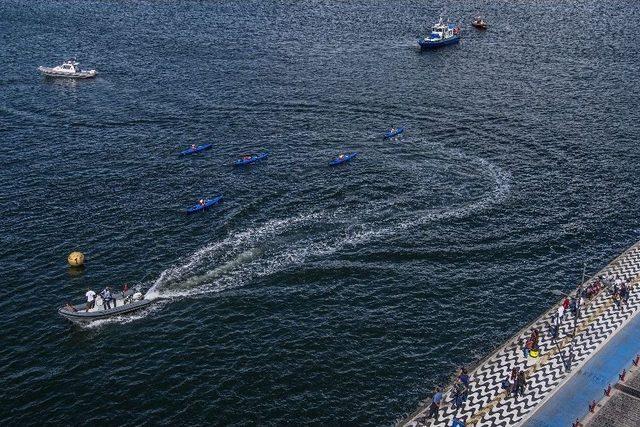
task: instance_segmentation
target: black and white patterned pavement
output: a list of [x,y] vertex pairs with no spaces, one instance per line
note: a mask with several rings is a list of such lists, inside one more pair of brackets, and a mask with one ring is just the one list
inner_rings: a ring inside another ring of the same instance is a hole
[[[535,412],[536,408],[553,395],[558,386],[566,380],[630,319],[637,314],[640,307],[640,241],[609,264],[599,275],[610,273],[628,281],[631,285],[631,292],[627,305],[620,310],[613,301],[610,290],[605,290],[584,304],[577,328],[573,351],[573,361],[568,360],[574,323],[571,313],[566,313],[562,322],[558,339],[552,340],[549,333],[549,325],[557,310],[557,306],[548,311],[526,330],[520,333],[483,362],[470,373],[471,379],[470,391],[466,402],[458,409],[452,409],[450,392],[445,393],[443,406],[437,420],[428,419],[428,406],[400,424],[413,427],[424,426],[450,427],[454,416],[464,420],[467,426],[514,426],[520,424]],[[513,367],[526,368],[529,383],[524,395],[516,397],[508,396],[501,388],[501,381],[507,377]],[[540,358],[526,358],[522,350],[523,344],[534,328],[541,330]]]

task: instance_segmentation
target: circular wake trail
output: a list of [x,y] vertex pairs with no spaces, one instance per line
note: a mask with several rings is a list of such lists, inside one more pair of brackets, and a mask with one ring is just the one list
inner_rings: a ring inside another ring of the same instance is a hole
[[[435,208],[413,211],[411,216],[395,223],[380,213],[393,208],[395,204],[414,199],[413,195],[400,194],[384,203],[368,203],[354,214],[353,209],[339,208],[330,212],[307,213],[288,218],[271,220],[261,226],[230,234],[224,239],[201,248],[180,264],[163,271],[147,292],[148,298],[170,298],[192,296],[245,286],[258,277],[265,277],[303,263],[310,259],[331,255],[346,248],[365,244],[373,240],[386,238],[434,222],[465,218],[479,213],[503,202],[508,196],[510,189],[510,176],[495,165],[481,158],[472,158],[457,150],[448,150],[439,145],[433,147],[448,151],[449,159],[462,162],[466,173],[478,175],[477,179],[490,180],[492,187],[473,200],[453,206]],[[415,174],[424,174],[429,172],[416,160],[405,168]],[[337,227],[336,231],[318,234],[312,231],[313,226],[325,228]],[[283,242],[278,247],[276,236],[283,236]],[[425,176],[420,181],[429,183],[429,177]]]

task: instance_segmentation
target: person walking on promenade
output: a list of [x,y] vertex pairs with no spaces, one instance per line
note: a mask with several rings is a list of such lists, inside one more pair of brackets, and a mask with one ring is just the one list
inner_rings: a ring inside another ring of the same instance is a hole
[[439,412],[443,397],[440,387],[435,387],[434,394],[432,398],[432,402],[429,408],[428,418],[433,418],[437,420]]
[[624,282],[624,280],[619,276],[615,276],[617,277],[615,282],[618,287],[618,290],[619,288]]
[[518,375],[516,386],[515,397],[519,394],[523,395],[527,384],[526,375],[525,371],[521,370]]
[[573,317],[574,315],[574,318],[577,314],[577,309],[578,305],[577,302],[577,298],[572,298],[570,304],[570,311]]
[[568,297],[566,295],[562,303],[563,311],[566,312],[569,307],[570,303],[570,301]]
[[531,336],[531,339],[533,343],[533,348],[536,349],[538,348],[540,334],[538,329],[533,329]]
[[507,394],[508,396],[512,394],[515,390],[517,380],[520,368],[514,366],[511,371],[510,378],[510,389],[509,389]]
[[630,288],[627,284],[623,283],[621,286],[620,292],[620,296],[622,303],[623,301],[625,305],[628,305],[628,301],[630,292]]
[[453,409],[460,408],[466,399],[467,395],[467,388],[462,382],[458,380],[455,384],[452,392],[453,396],[452,403],[453,403],[452,407]]
[[533,342],[531,338],[531,337],[526,340],[525,345],[523,349],[524,354],[525,358],[528,358],[532,349],[533,349]]
[[565,310],[564,309],[563,305],[561,305],[558,307],[557,314],[558,318],[561,320],[563,319]]
[[622,304],[620,295],[619,291],[615,291],[612,297],[614,302],[619,310],[623,309],[622,308]]
[[458,376],[458,380],[464,384],[468,389],[470,381],[470,377],[468,374],[467,370],[463,367],[461,368],[460,369],[460,375]]
[[614,285],[613,284],[616,278],[616,276],[612,274],[614,273],[607,273],[607,275],[605,277],[605,284],[608,286]]
[[506,395],[507,397],[510,396],[512,388],[512,384],[509,379],[509,377],[506,377],[501,383],[501,389],[506,391]]
[[551,323],[551,327],[552,337],[553,339],[557,339],[559,335],[560,330],[561,320],[557,313],[556,314],[552,316]]

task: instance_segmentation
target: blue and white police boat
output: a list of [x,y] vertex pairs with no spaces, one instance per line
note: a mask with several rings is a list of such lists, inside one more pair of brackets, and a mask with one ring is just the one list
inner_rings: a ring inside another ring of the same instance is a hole
[[459,25],[452,23],[443,23],[442,18],[432,27],[430,35],[418,40],[418,43],[422,50],[432,49],[444,46],[458,43],[460,40],[460,35],[461,31]]

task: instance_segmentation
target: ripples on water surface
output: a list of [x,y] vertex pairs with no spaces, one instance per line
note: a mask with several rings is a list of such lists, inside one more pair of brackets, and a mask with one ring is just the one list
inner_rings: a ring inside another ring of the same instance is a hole
[[[69,2],[1,2],[0,140],[2,225],[0,323],[2,329],[0,415],[1,424],[81,423],[300,424],[390,424],[463,364],[473,363],[545,309],[554,299],[548,288],[569,289],[579,277],[582,261],[592,272],[638,239],[638,21],[638,7],[627,1],[530,2],[296,2]],[[125,281],[149,286],[162,301],[148,312],[87,328],[72,327],[56,315],[55,308],[70,298],[79,299],[85,288]],[[492,25],[485,34],[467,28],[461,45],[432,53],[417,52],[414,41],[439,15],[469,19],[482,12]],[[44,81],[34,69],[74,55],[101,72],[92,82]],[[226,203],[202,215],[184,217],[180,212],[196,198],[222,191]],[[270,149],[269,160],[241,171],[224,165],[245,151]],[[87,252],[89,266],[81,276],[70,275],[63,261],[73,248]],[[360,151],[358,159],[346,166],[329,170],[325,162],[342,150]],[[382,142],[381,131],[391,124],[405,124],[410,130],[401,142]],[[201,141],[215,144],[205,155],[177,158],[178,149]]]

